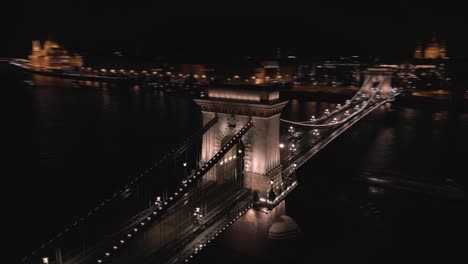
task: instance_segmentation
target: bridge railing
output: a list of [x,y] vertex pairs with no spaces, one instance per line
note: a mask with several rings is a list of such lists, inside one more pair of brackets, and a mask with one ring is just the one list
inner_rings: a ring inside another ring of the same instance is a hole
[[364,83],[360,90],[354,94],[354,96],[350,99],[346,101],[342,107],[338,108],[327,114],[324,114],[318,118],[314,119],[315,120],[299,121],[295,121],[284,119],[279,119],[283,122],[291,124],[300,125],[310,125],[317,124],[328,119],[329,118],[349,108],[352,104],[354,102],[359,99],[363,100],[359,97],[363,95],[362,89],[363,90],[365,90],[363,89],[371,83],[370,78],[367,78]]
[[[371,94],[363,103],[360,107],[359,105],[361,102],[357,102],[358,110],[354,109],[353,113],[345,115],[345,117],[339,121],[334,121],[327,124],[317,124],[311,125],[304,122],[287,121],[288,125],[292,123],[303,129],[295,132],[295,136],[287,138],[283,137],[284,143],[292,139],[294,144],[294,150],[289,152],[283,149],[281,153],[282,158],[281,163],[283,167],[283,176],[287,177],[292,174],[304,163],[322,148],[343,132],[349,127],[381,105],[394,100],[394,97],[398,95],[398,93],[392,94],[390,98],[381,98],[379,95],[383,86],[388,84],[384,81],[380,81],[377,87],[370,90]],[[326,117],[330,118],[333,116],[329,115]],[[354,104],[350,104],[351,108]],[[367,82],[363,85],[364,87]],[[345,109],[340,109],[341,111]]]
[[[215,124],[219,121],[216,115],[212,120],[186,138],[181,144],[165,155],[158,161],[137,176],[118,191],[109,197],[99,202],[97,206],[90,210],[56,235],[42,244],[39,248],[20,260],[24,263],[29,263],[39,255],[51,255],[55,248],[61,248],[64,256],[85,250],[93,243],[94,236],[101,232],[106,233],[116,227],[118,221],[115,221],[120,215],[126,218],[126,215],[132,215],[138,218],[138,213],[148,209],[149,196],[155,199],[155,193],[160,192],[166,187],[159,182],[155,185],[153,182],[157,179],[166,178],[170,170],[171,162],[176,159],[184,153],[197,142],[201,143],[201,136]],[[99,232],[93,232],[88,230],[96,229],[96,226],[102,226],[106,228],[99,228]],[[167,179],[162,182],[168,184],[171,179]],[[117,212],[117,216],[109,212]],[[79,242],[77,238],[84,241]],[[196,145],[196,150],[200,147]],[[104,220],[108,224],[103,224]]]
[[[173,210],[183,197],[186,197],[190,191],[198,192],[197,187],[200,179],[223,158],[226,153],[236,144],[237,144],[253,125],[253,121],[249,120],[245,126],[241,128],[237,134],[232,137],[230,141],[221,147],[220,151],[215,154],[212,158],[185,180],[176,189],[172,194],[168,195],[167,199],[161,201],[154,209],[151,216],[148,217],[140,222],[134,224],[133,228],[138,230],[143,226],[149,225],[155,221],[157,221],[166,216],[172,212],[177,213],[178,209]],[[101,255],[96,256],[96,260],[105,261],[103,260],[109,259],[107,254],[112,247],[112,244],[118,244],[118,241],[124,240],[125,236],[119,238],[115,236],[115,243],[109,243],[108,250],[101,251]],[[181,234],[180,230],[176,231]],[[185,227],[189,228],[186,224]]]
[[355,115],[337,126],[330,127],[325,129],[322,133],[320,137],[315,138],[312,144],[298,152],[294,156],[290,156],[290,158],[282,161],[283,168],[283,175],[286,177],[290,176],[308,160],[324,147],[345,131],[354,124],[373,111],[388,102],[392,101],[394,99],[388,99],[384,100],[370,103],[367,108],[364,108],[360,115]]
[[[316,124],[326,120],[330,118],[334,115],[342,112],[352,107],[353,103],[359,95],[363,95],[359,90],[348,103],[343,107],[338,108],[328,114],[325,115],[316,120],[312,121],[294,121],[283,119],[280,121],[287,123],[295,125],[306,126],[312,128],[321,128],[332,127],[344,123],[355,115],[359,114],[361,112],[370,104],[374,101],[379,94],[382,88],[382,86],[386,85],[385,81],[380,81],[377,88],[371,88],[371,93],[367,100],[362,100],[363,105],[356,111],[353,111],[353,113],[345,118],[337,122],[325,124]],[[362,90],[365,86],[369,84],[371,78],[368,78],[361,89]],[[361,101],[357,102],[360,103]]]

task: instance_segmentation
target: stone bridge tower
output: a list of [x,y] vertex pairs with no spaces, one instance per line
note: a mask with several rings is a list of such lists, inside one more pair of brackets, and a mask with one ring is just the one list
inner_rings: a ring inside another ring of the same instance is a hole
[[362,73],[365,78],[363,87],[360,89],[364,92],[370,92],[370,90],[373,86],[374,83],[381,83],[382,81],[380,92],[382,98],[387,99],[391,97],[392,88],[391,83],[393,74],[394,74],[393,70],[385,68],[368,68],[367,70],[362,72]]
[[[217,87],[207,88],[207,98],[195,99],[196,103],[200,106],[203,117],[203,126],[218,115],[218,122],[205,133],[203,137],[201,156],[202,164],[207,161],[217,153],[224,144],[231,138],[252,118],[254,124],[242,138],[235,148],[225,155],[225,162],[221,162],[205,176],[204,180],[220,182],[225,175],[230,173],[229,170],[239,170],[241,175],[244,187],[258,192],[260,198],[266,198],[270,188],[278,188],[282,183],[279,146],[280,138],[280,114],[287,101],[279,101],[279,90],[269,87],[252,87],[221,86]],[[235,160],[238,165],[227,169],[222,167]]]

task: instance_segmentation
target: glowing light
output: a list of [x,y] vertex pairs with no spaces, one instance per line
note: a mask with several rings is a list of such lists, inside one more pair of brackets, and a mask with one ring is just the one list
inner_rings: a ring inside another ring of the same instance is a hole
[[279,145],[280,148],[284,148],[284,144],[282,143],[280,144]]

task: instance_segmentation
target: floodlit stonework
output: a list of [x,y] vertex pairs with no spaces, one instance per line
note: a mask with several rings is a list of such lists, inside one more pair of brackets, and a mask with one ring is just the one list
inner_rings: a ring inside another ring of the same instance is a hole
[[[266,197],[273,184],[274,189],[282,184],[281,170],[277,169],[280,164],[279,137],[280,123],[280,112],[287,102],[278,100],[277,91],[251,90],[242,92],[234,90],[220,89],[214,89],[207,92],[211,96],[207,99],[196,99],[195,101],[201,108],[203,116],[203,123],[206,124],[217,115],[219,121],[203,136],[202,151],[202,162],[206,162],[221,149],[223,141],[227,138],[232,138],[251,118],[253,121],[253,126],[242,138],[245,153],[244,158],[244,187],[258,192],[261,197]],[[205,176],[208,180],[216,180],[216,173],[214,171]],[[233,98],[230,96],[236,94],[249,94],[245,97]]]
[[68,51],[61,47],[55,42],[50,40],[45,41],[42,48],[40,41],[34,40],[32,43],[32,52],[29,58],[31,67],[38,69],[70,70],[71,69],[81,67],[83,66],[83,61],[82,56],[75,54],[69,54]]

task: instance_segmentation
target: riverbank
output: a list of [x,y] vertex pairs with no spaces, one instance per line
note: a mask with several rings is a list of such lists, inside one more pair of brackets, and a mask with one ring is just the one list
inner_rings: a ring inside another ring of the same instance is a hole
[[77,73],[60,71],[52,71],[48,70],[48,71],[37,70],[19,65],[20,64],[10,64],[17,67],[15,68],[32,74],[36,74],[46,76],[61,78],[65,79],[82,80],[98,82],[114,83],[131,84],[139,84],[142,80],[135,78],[112,77],[106,76],[89,75]]

